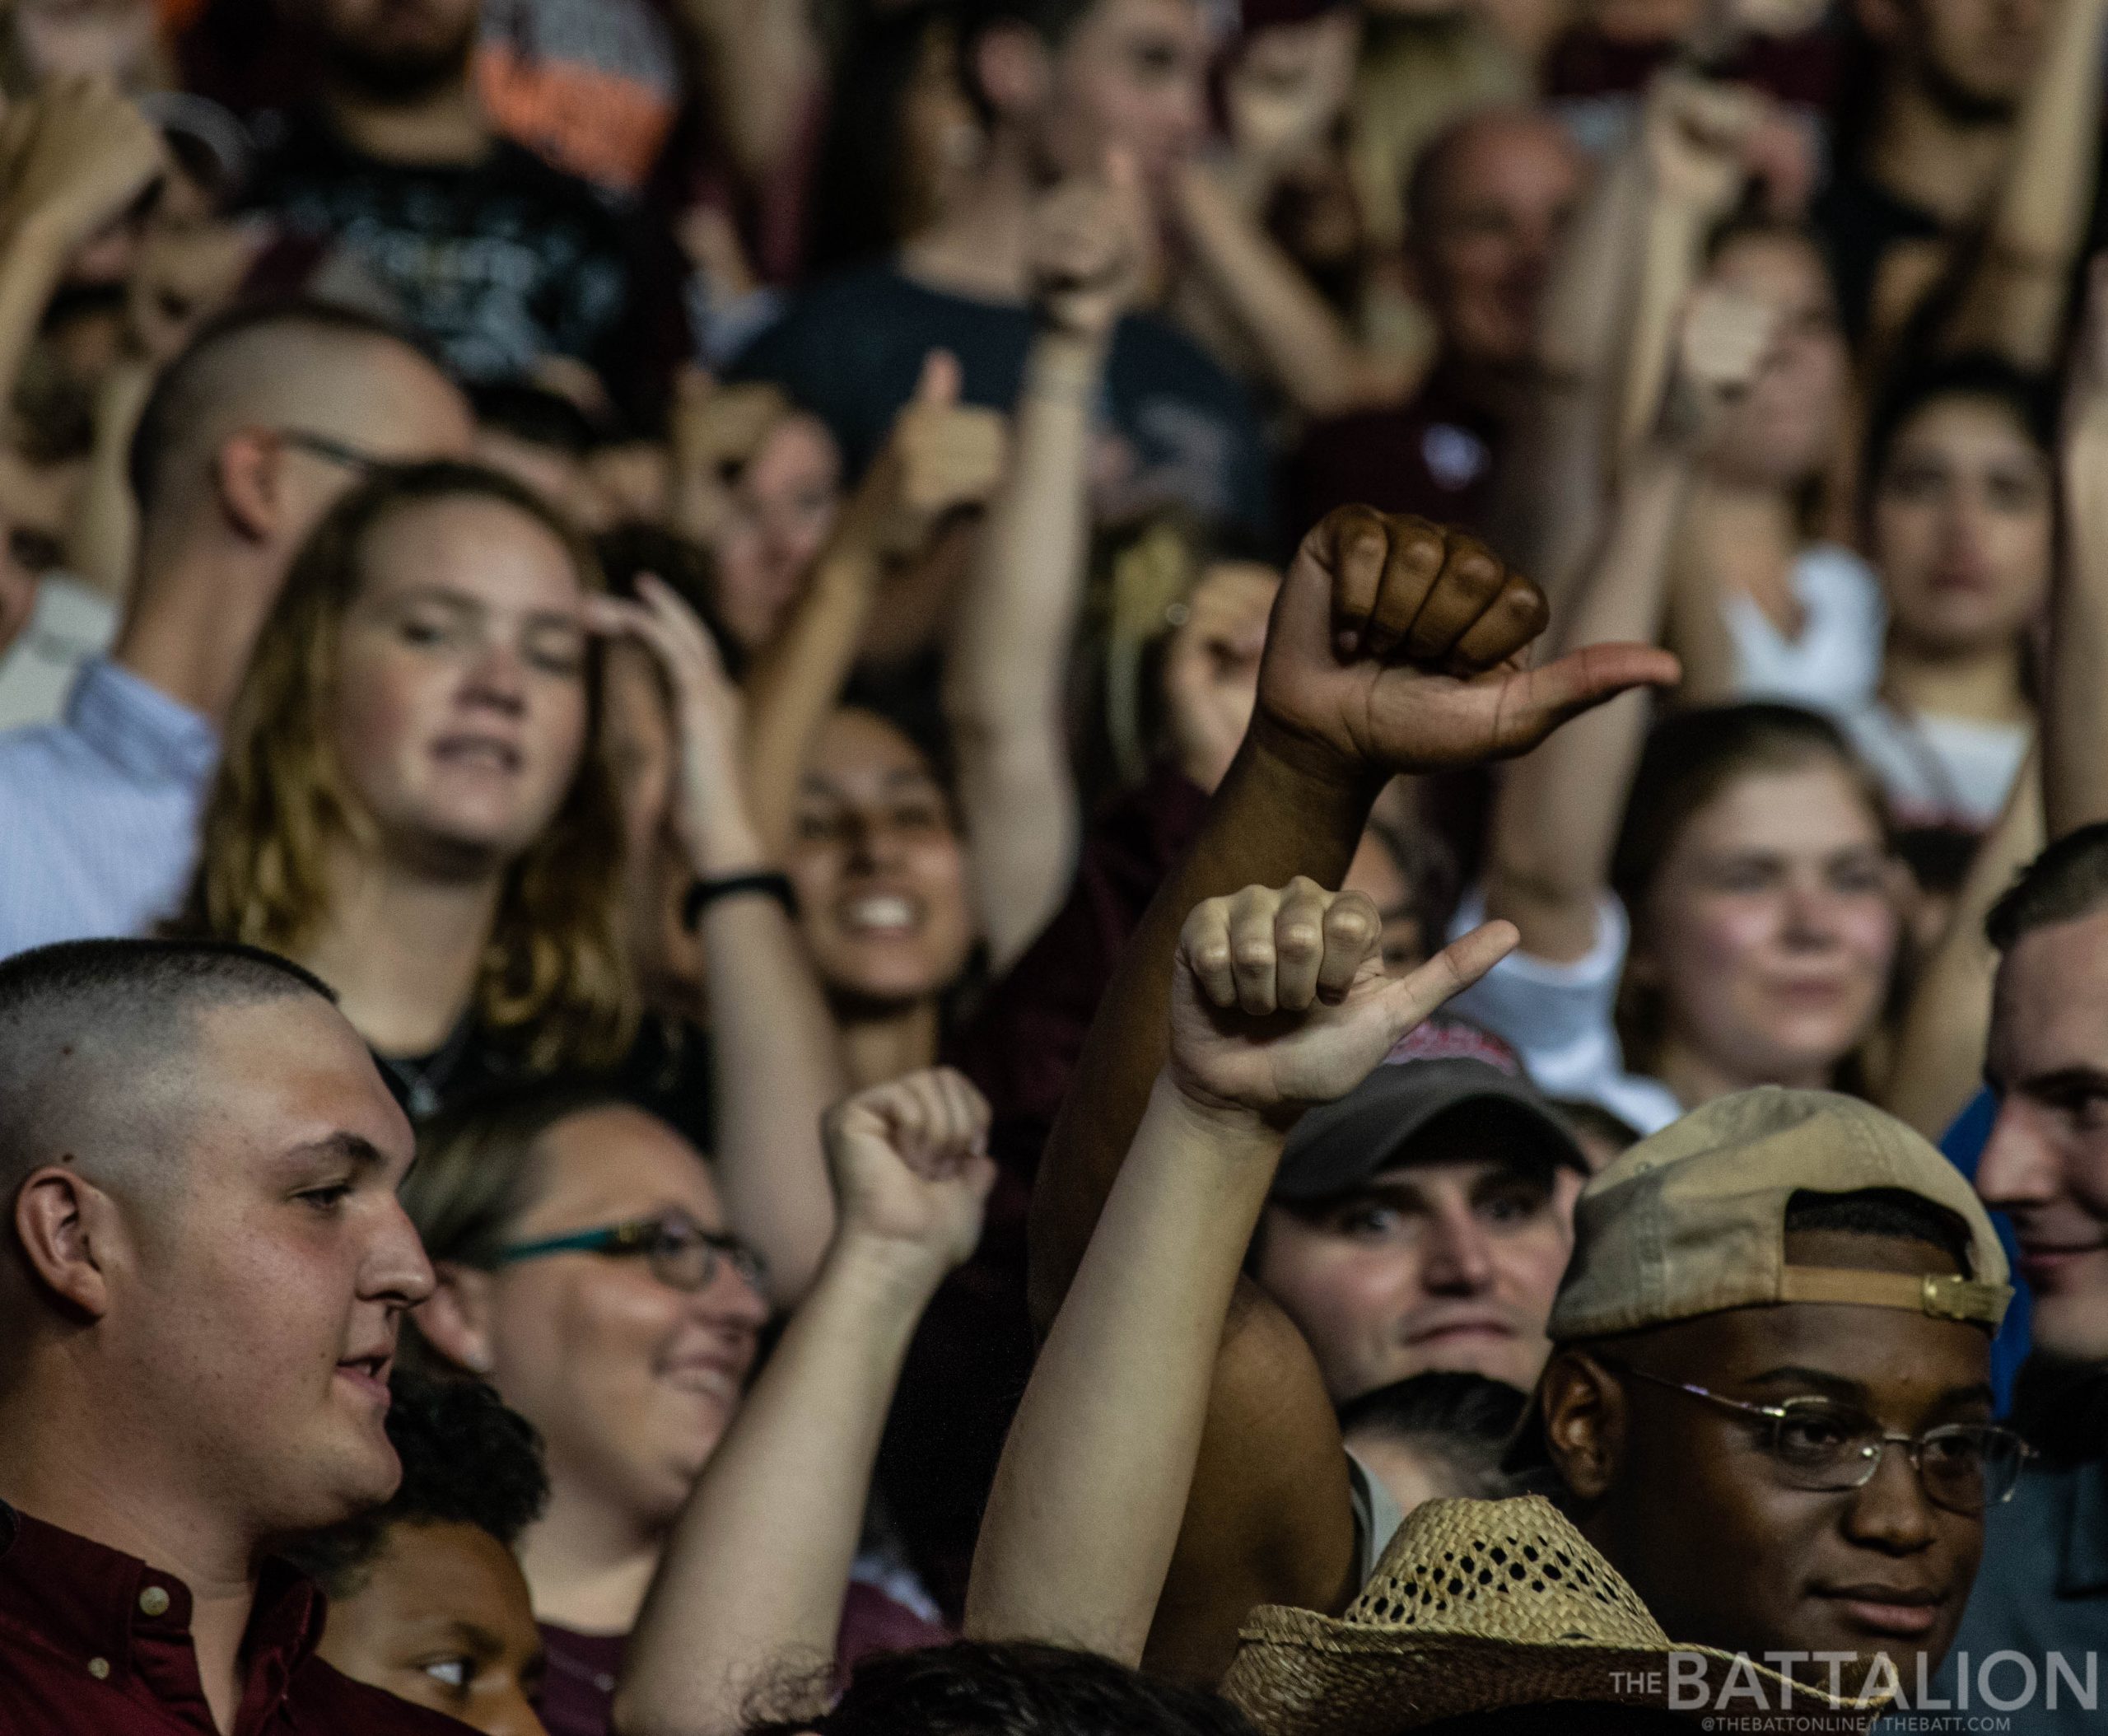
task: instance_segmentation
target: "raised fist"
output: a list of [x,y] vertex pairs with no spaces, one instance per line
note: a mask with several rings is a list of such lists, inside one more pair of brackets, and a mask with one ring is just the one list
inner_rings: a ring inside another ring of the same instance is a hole
[[838,1202],[841,1236],[862,1239],[923,1267],[933,1283],[971,1255],[979,1239],[984,1204],[996,1177],[996,1167],[986,1151],[990,1111],[985,1099],[964,1076],[948,1067],[916,1071],[857,1093],[831,1108],[823,1122],[823,1140]]
[[1169,1073],[1187,1099],[1210,1110],[1241,1109],[1275,1127],[1284,1126],[1311,1105],[1336,1099],[1359,1084],[1404,1034],[1490,968],[1517,943],[1517,931],[1506,922],[1489,923],[1401,979],[1387,976],[1380,950],[1381,917],[1365,894],[1331,892],[1300,876],[1282,889],[1254,887],[1198,905],[1184,926],[1174,966]]

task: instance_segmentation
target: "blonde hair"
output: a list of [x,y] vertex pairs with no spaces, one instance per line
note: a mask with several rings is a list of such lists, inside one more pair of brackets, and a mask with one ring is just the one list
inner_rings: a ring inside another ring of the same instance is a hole
[[[436,461],[381,471],[351,492],[326,515],[301,548],[258,642],[228,722],[224,754],[203,820],[200,861],[180,927],[297,957],[328,918],[327,856],[333,843],[371,847],[371,826],[349,797],[326,721],[333,704],[342,622],[364,581],[363,553],[371,533],[393,514],[419,504],[464,497],[494,501],[523,513],[558,538],[585,589],[604,588],[592,548],[567,521],[521,483],[473,464]],[[475,984],[473,1010],[488,1031],[520,1038],[523,1058],[537,1071],[609,1066],[625,1052],[637,1023],[637,995],[620,929],[622,826],[599,735],[597,657],[588,663],[589,730],[580,763],[562,805],[536,840],[509,865]]]

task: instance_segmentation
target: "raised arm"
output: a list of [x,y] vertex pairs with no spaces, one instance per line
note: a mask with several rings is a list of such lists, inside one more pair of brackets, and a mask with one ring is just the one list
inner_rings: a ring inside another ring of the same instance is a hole
[[[1240,1266],[1266,1197],[1288,1130],[1304,1108],[1350,1091],[1404,1034],[1491,964],[1514,940],[1505,924],[1482,929],[1401,982],[1384,975],[1377,909],[1367,898],[1298,880],[1278,892],[1256,887],[1201,904],[1187,920],[1172,971],[1170,1055],[1079,1271],[1035,1367],[1005,1448],[977,1550],[966,1613],[969,1637],[1051,1640],[1139,1663],[1172,1564],[1209,1411],[1210,1390]],[[1242,1340],[1272,1303],[1250,1290],[1227,1333]],[[1319,1483],[1339,1510],[1336,1475]],[[1312,1409],[1313,1456],[1321,1417]]]
[[[712,898],[702,908],[701,931],[714,1010],[709,1036],[714,1102],[714,1169],[731,1222],[767,1259],[771,1301],[787,1308],[805,1293],[835,1228],[834,1206],[819,1143],[820,1117],[846,1087],[833,1026],[814,969],[789,912],[772,897],[749,891]],[[674,822],[694,875],[705,882],[768,871],[776,860],[763,846],[749,812],[739,772],[740,706],[738,692],[724,673],[708,632],[669,587],[649,575],[639,580],[640,603],[604,597],[595,603],[607,630],[632,634],[655,656],[671,693],[681,755]]]
[[2041,743],[2046,824],[2053,838],[2108,816],[2108,254],[2092,262],[2084,323],[2072,354],[2059,462],[2064,492],[2065,534],[2052,601]]
[[2057,0],[2054,21],[2046,32],[1984,233],[1970,263],[1956,306],[1940,334],[1940,347],[1950,354],[1988,349],[2024,369],[2043,371],[2054,363],[2064,330],[2069,287],[2084,240],[2093,198],[2102,118],[2102,34],[2108,0]]
[[[1075,1274],[1167,1057],[1172,962],[1187,914],[1206,898],[1304,877],[1336,886],[1359,841],[1376,793],[1393,773],[1469,764],[1525,752],[1561,722],[1635,684],[1673,680],[1674,660],[1649,646],[1601,646],[1533,670],[1521,658],[1546,621],[1542,595],[1474,540],[1414,520],[1344,507],[1311,531],[1292,562],[1272,616],[1253,720],[1194,846],[1151,903],[1101,1004],[1042,1161],[1031,1220],[1033,1309],[1042,1327],[1050,1325]],[[1350,1592],[1352,1528],[1330,1401],[1292,1326],[1271,1307],[1234,1305],[1236,1328],[1223,1340],[1183,1535],[1152,1644],[1152,1659],[1194,1674],[1222,1668],[1245,1611],[1263,1599],[1331,1608]]]
[[996,413],[959,404],[959,365],[949,352],[933,350],[926,358],[914,398],[902,408],[884,445],[847,504],[780,637],[759,661],[749,679],[748,787],[763,847],[779,855],[789,842],[799,780],[816,735],[834,707],[864,642],[873,610],[890,573],[925,555],[934,532],[949,513],[986,501],[1002,474],[1005,446],[1004,421]]
[[[1486,880],[1486,912],[1516,923],[1525,952],[1560,964],[1585,957],[1596,942],[1597,903],[1606,884],[1620,816],[1647,726],[1646,700],[1633,693],[1603,707],[1559,733],[1508,772],[1495,800]],[[1668,555],[1696,443],[1704,437],[1705,406],[1747,386],[1769,340],[1772,322],[1762,306],[1715,291],[1695,297],[1684,323],[1681,371],[1669,409],[1658,414],[1654,431],[1625,469],[1602,543],[1572,596],[1558,638],[1565,648],[1611,641],[1659,639],[1667,607]]]
[[1078,178],[1053,190],[1034,210],[1030,254],[1039,328],[1026,357],[1024,389],[1014,413],[1011,462],[977,539],[970,577],[958,600],[947,646],[944,698],[956,752],[958,792],[973,846],[971,869],[976,903],[996,974],[1016,959],[1058,907],[1073,875],[1079,831],[1076,795],[1061,716],[1067,656],[1087,567],[1088,465],[1093,417],[1113,327],[1135,292],[1148,215],[1131,161],[1122,154],[1109,162],[1104,179]]
[[[621,1736],[719,1736],[743,1728],[752,1696],[790,1675],[823,1672],[832,1655],[883,1425],[911,1336],[938,1283],[973,1251],[995,1169],[985,1152],[988,1106],[963,1075],[940,1068],[906,1076],[851,1097],[828,1116],[825,1140],[840,1202],[840,1225],[810,1293],[793,1318],[688,1501],[627,1647],[613,1717]],[[781,1707],[809,1715],[823,1707]]]
[[9,398],[54,294],[80,247],[122,217],[164,170],[165,157],[159,131],[105,79],[68,76],[52,80],[9,112],[0,127],[0,390]]

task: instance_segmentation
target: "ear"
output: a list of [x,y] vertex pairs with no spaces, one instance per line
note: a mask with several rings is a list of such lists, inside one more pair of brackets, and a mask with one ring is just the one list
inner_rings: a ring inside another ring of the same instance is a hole
[[1600,1499],[1610,1488],[1621,1454],[1626,1419],[1624,1389],[1607,1370],[1583,1352],[1569,1350],[1555,1352],[1541,1378],[1539,1391],[1548,1454],[1562,1479],[1577,1496],[1588,1502]]
[[491,1331],[492,1278],[491,1273],[453,1262],[435,1262],[436,1286],[431,1295],[413,1311],[412,1318],[427,1342],[448,1360],[474,1374],[488,1375],[495,1365]]
[[1051,59],[1045,44],[1037,33],[1022,23],[1005,22],[987,28],[975,44],[972,75],[990,109],[1003,119],[1038,109],[1046,101],[1052,77]]
[[89,1320],[100,1319],[109,1309],[109,1279],[102,1262],[118,1230],[113,1201],[70,1168],[52,1165],[32,1171],[15,1197],[13,1220],[15,1233],[27,1262],[37,1280],[58,1299]]
[[267,430],[244,429],[226,436],[213,455],[212,475],[223,516],[245,539],[264,544],[273,539],[284,520],[286,505],[282,446]]

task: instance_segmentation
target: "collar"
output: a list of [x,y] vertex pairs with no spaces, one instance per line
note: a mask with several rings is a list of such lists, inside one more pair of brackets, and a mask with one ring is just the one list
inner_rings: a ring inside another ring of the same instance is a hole
[[2094,1458],[2076,1468],[2070,1478],[2070,1495],[2057,1588],[2059,1597],[2073,1598],[2108,1594],[2108,1458]]
[[129,777],[144,782],[171,782],[202,788],[218,762],[220,744],[217,730],[205,717],[109,658],[97,656],[85,662],[66,704],[66,721],[77,735]]
[[[177,1576],[0,1503],[0,1619],[10,1621],[67,1654],[108,1659],[114,1668],[131,1668],[136,1643],[180,1641],[187,1649],[193,1598]],[[253,1696],[257,1677],[266,1676],[273,1697],[282,1696],[295,1673],[311,1655],[320,1639],[327,1609],[315,1584],[283,1562],[270,1561],[259,1577],[244,1647],[250,1680],[244,1698]]]

